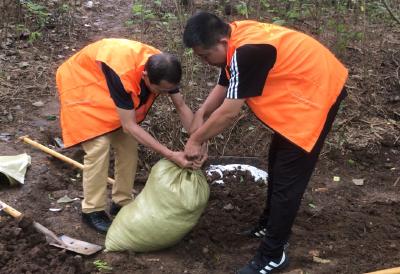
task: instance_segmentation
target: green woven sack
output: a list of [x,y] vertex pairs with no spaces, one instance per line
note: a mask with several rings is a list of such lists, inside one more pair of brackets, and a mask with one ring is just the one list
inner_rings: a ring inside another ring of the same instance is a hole
[[115,251],[130,250],[138,252],[143,252],[159,250],[173,245],[180,241],[196,224],[206,206],[209,196],[209,188],[205,177],[201,171],[197,170],[182,169],[168,160],[162,159],[152,168],[151,172],[144,188],[134,201],[122,208],[114,220],[107,234],[105,244],[107,251]]

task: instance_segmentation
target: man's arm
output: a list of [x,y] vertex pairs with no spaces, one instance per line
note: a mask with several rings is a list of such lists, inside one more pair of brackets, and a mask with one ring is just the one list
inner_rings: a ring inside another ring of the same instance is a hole
[[181,93],[179,92],[180,93],[170,94],[170,97],[178,113],[183,126],[187,132],[189,132],[193,119],[193,113],[190,108],[189,108],[185,102]]
[[186,144],[185,149],[185,153],[189,158],[194,159],[198,158],[201,154],[201,144],[222,132],[226,128],[233,124],[235,118],[239,113],[242,107],[245,102],[245,99],[239,99],[233,100],[229,99],[225,99],[221,106],[213,112],[207,121],[198,129],[192,134]]
[[191,127],[189,132],[192,133],[195,131],[200,127],[201,127],[204,122],[204,120],[208,118],[223,102],[226,96],[226,91],[227,87],[217,84],[212,90],[204,102],[194,116]]
[[138,142],[150,148],[159,153],[168,159],[176,163],[182,167],[192,167],[192,162],[187,160],[183,152],[176,152],[172,151],[160,143],[152,136],[145,130],[135,122],[135,110],[130,110],[122,109],[117,107],[117,111],[119,115],[122,126],[124,132],[129,134],[135,138]]

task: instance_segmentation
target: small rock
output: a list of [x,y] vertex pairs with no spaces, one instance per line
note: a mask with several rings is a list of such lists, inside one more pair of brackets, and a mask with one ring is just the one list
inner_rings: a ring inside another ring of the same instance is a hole
[[75,254],[74,259],[78,261],[82,261],[82,256],[80,255],[76,255]]
[[0,133],[0,140],[3,141],[7,142],[10,141],[13,135],[10,133]]
[[93,8],[94,4],[93,1],[87,1],[84,6],[85,6],[85,8],[89,9]]
[[352,181],[355,185],[360,186],[364,185],[364,179],[352,179]]
[[11,122],[15,119],[14,118],[12,114],[10,112],[7,116],[8,121]]
[[43,107],[45,105],[42,101],[38,101],[31,104],[34,106],[37,107]]
[[29,65],[29,63],[27,62],[20,62],[19,64],[18,62],[18,67],[22,69],[24,69],[28,67]]
[[234,209],[234,206],[230,203],[226,205],[222,208],[228,211],[230,211]]

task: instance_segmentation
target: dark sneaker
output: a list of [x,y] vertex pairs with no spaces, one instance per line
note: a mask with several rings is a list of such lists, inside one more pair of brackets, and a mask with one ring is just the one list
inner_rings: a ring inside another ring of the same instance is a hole
[[106,234],[111,224],[111,221],[105,211],[96,211],[98,212],[86,213],[82,213],[82,221],[97,231],[103,234]]
[[110,208],[110,215],[115,216],[116,216],[122,207],[123,206],[121,206],[114,202],[112,202]]
[[284,251],[282,255],[280,258],[274,259],[267,258],[265,257],[259,253],[244,267],[237,272],[237,274],[269,274],[274,273],[278,270],[280,270],[288,266],[288,259],[285,252]]

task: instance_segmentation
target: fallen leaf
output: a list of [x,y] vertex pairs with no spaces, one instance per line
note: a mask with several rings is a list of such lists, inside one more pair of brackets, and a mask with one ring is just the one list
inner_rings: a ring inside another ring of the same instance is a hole
[[310,203],[309,202],[308,206],[314,209],[317,207],[313,204],[311,203]]
[[301,269],[293,269],[295,270],[290,270],[292,271],[281,273],[284,274],[306,274],[306,272],[305,272]]
[[75,198],[73,199],[69,197],[66,195],[62,197],[57,200],[57,203],[68,203],[72,202],[76,200],[79,200],[79,198]]
[[327,259],[323,259],[316,256],[313,256],[313,261],[318,263],[327,264],[331,262],[331,260]]
[[46,119],[50,121],[56,120],[57,118],[57,116],[55,115],[50,115],[46,116]]
[[318,192],[327,192],[328,190],[328,188],[317,188],[313,191]]
[[318,257],[320,255],[320,251],[318,250],[311,250],[309,251],[309,255],[310,255],[314,257]]
[[158,262],[161,260],[158,258],[150,258],[148,259],[147,260],[147,261],[152,262]]

